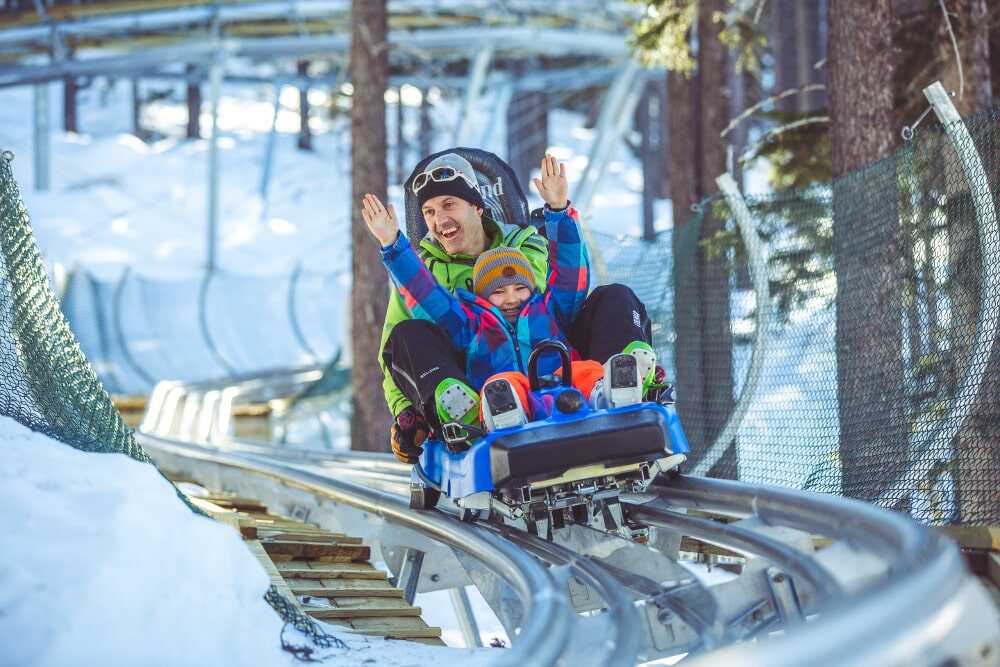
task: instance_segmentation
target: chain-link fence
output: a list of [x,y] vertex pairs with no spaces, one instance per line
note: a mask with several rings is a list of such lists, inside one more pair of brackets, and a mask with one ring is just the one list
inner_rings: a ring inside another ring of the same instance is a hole
[[[921,132],[890,157],[824,187],[747,200],[767,255],[771,305],[760,380],[751,388],[747,412],[731,441],[716,442],[744,388],[757,327],[757,305],[741,243],[724,198],[703,202],[700,214],[677,230],[673,322],[676,337],[674,375],[679,387],[680,413],[693,449],[691,470],[751,482],[783,485],[850,496],[907,512],[925,523],[997,524],[1000,520],[1000,245],[996,214],[1000,193],[1000,109],[964,120],[969,136],[957,146],[941,127]],[[728,221],[718,233],[706,234],[701,229],[719,220]]]
[[[93,369],[82,352],[51,289],[45,267],[34,240],[28,215],[10,166],[13,154],[0,152],[0,416],[10,417],[30,428],[83,451],[125,454],[137,460],[152,463],[120,416]],[[337,638],[327,634],[310,618],[298,611],[272,586],[264,597],[286,622],[308,635],[318,647],[345,646]],[[199,511],[188,503],[192,511]]]

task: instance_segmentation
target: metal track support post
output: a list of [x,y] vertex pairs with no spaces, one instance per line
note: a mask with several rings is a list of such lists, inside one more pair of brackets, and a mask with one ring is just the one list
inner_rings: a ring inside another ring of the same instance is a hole
[[482,646],[478,625],[476,621],[474,613],[472,609],[467,590],[464,588],[451,588],[449,593],[462,634],[467,648],[478,648]]
[[408,604],[412,605],[415,599],[416,594],[424,557],[424,552],[407,546],[404,551],[401,565],[398,576],[396,578],[395,587],[404,590],[404,598]]
[[261,222],[265,222],[269,216],[269,187],[271,176],[277,133],[278,118],[281,106],[281,84],[276,81],[273,85],[274,103],[270,129],[266,142],[259,191],[261,202],[261,211],[260,218]]
[[34,85],[34,131],[33,135],[34,143],[34,177],[36,190],[41,192],[50,190],[50,159],[51,145],[49,97],[49,87],[47,83]]
[[453,145],[460,146],[467,140],[471,126],[473,112],[479,100],[480,95],[493,55],[493,47],[488,45],[482,48],[476,55],[470,67],[468,83],[459,121],[456,127]]
[[[592,144],[588,161],[572,199],[574,207],[586,215],[598,185],[601,180],[619,139],[632,119],[645,85],[646,78],[641,66],[635,58],[629,58],[607,91],[597,123],[595,137]],[[591,254],[598,283],[606,283],[608,278],[606,263],[588,226],[580,224]]]
[[209,275],[216,269],[217,263],[217,238],[219,187],[218,145],[219,125],[218,121],[219,103],[223,73],[221,51],[214,58],[210,67],[209,79],[211,118],[208,157],[208,181],[206,259],[206,269]]

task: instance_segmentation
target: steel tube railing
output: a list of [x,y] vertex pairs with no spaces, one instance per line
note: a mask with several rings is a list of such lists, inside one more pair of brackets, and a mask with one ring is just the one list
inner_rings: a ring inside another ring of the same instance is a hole
[[341,480],[293,465],[250,454],[225,452],[210,448],[139,433],[136,438],[144,448],[227,466],[292,483],[297,488],[378,516],[388,522],[414,530],[430,538],[468,553],[510,584],[524,604],[526,610],[522,629],[511,649],[498,654],[496,665],[520,667],[525,664],[554,665],[564,651],[569,639],[573,612],[566,595],[559,592],[550,574],[536,561],[526,553],[488,529],[463,522],[456,518],[439,512],[415,512],[410,510],[405,499]]

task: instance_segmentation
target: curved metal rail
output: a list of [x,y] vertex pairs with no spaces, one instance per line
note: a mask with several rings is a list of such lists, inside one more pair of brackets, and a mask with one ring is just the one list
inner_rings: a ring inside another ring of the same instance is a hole
[[578,578],[591,587],[606,601],[608,614],[614,629],[614,637],[606,647],[609,653],[599,660],[601,665],[627,667],[636,663],[640,647],[639,617],[631,597],[616,579],[596,562],[581,556],[566,548],[522,531],[509,528],[497,530],[506,540],[552,564],[570,566]]
[[293,484],[297,488],[333,501],[354,507],[463,551],[481,562],[506,581],[519,596],[526,609],[524,625],[511,649],[498,654],[496,665],[521,666],[525,664],[552,665],[562,656],[570,637],[572,610],[565,596],[558,593],[553,579],[547,570],[523,551],[486,528],[466,523],[440,512],[412,512],[404,499],[286,463],[247,453],[232,453],[139,433],[136,440],[149,451],[196,459]]
[[670,508],[663,500],[658,499],[648,503],[629,504],[629,515],[650,525],[676,530],[705,541],[722,544],[731,549],[763,557],[799,580],[806,582],[824,598],[833,599],[844,594],[844,588],[826,568],[807,555],[780,541],[742,527],[687,515]]
[[[721,664],[720,660],[759,660],[762,664],[887,665],[934,664],[966,655],[1000,655],[1000,619],[986,592],[969,577],[956,548],[933,531],[903,516],[858,501],[806,492],[685,476],[656,482],[649,496],[624,497],[628,515],[646,524],[760,557],[746,575],[715,590],[720,602],[718,641],[707,642],[685,618],[669,632],[689,633],[687,645],[679,635],[671,646],[676,650],[705,649],[769,632],[769,623],[744,623],[743,610],[768,607],[771,622],[784,619],[785,636],[756,644],[718,648],[691,658],[698,664]],[[488,541],[491,550],[504,543],[506,564],[483,560],[492,571],[512,583],[511,558],[530,553],[555,566],[568,566],[605,602],[616,650],[601,658],[626,665],[638,655],[667,654],[653,642],[654,631],[635,621],[635,609],[626,591],[635,575],[576,552],[576,543],[554,544],[516,530],[467,525],[442,512],[413,512],[408,509],[409,468],[386,455],[312,450],[225,439],[215,449],[139,434],[143,446],[214,462],[247,472],[281,479],[287,484],[382,517],[388,523],[409,528],[479,558],[486,542],[469,542],[468,530]],[[553,596],[539,617],[537,602],[517,639],[535,641],[551,622],[564,648],[531,649],[534,665],[547,655],[566,659],[565,642],[573,622],[551,616],[570,607],[566,590],[558,590],[547,571],[544,596]],[[779,571],[794,583],[791,603],[778,600],[779,593],[758,574]],[[238,391],[265,392],[273,382],[288,382],[288,374],[244,378]],[[728,525],[686,514],[677,510],[701,509],[753,519]],[[523,600],[539,595],[537,576],[533,584],[512,584]],[[808,534],[829,536],[834,545],[814,554]]]
[[[737,658],[742,664],[903,665],[942,664],[965,652],[965,657],[997,655],[1000,645],[1000,619],[988,595],[969,578],[957,548],[935,532],[900,515],[854,500],[775,487],[756,486],[722,480],[679,476],[670,482],[653,487],[662,499],[677,506],[755,516],[768,525],[781,525],[830,536],[872,550],[890,565],[885,579],[823,612],[819,621],[805,624],[781,638],[762,644],[735,649],[731,647],[693,661],[694,665],[722,665]],[[968,647],[954,642],[976,638]]]

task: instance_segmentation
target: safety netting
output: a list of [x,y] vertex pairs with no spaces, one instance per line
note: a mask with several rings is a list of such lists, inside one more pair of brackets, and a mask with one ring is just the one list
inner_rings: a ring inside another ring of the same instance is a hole
[[692,219],[676,228],[676,238],[660,241],[674,246],[671,375],[678,385],[679,411],[693,450],[688,472],[844,495],[903,511],[925,523],[998,524],[1000,517],[1000,234],[996,212],[1000,201],[1000,110],[994,109],[953,125],[922,130],[892,156],[824,186],[744,200],[766,263],[767,302],[762,302],[736,220],[740,204],[719,196],[701,203]]
[[[0,416],[10,417],[30,428],[83,451],[125,454],[142,462],[153,464],[120,416],[92,366],[88,362],[64,315],[51,288],[45,265],[35,243],[27,211],[11,169],[12,154],[4,151],[0,156]],[[319,625],[299,611],[272,586],[264,597],[286,622],[309,636],[316,645],[324,647],[343,646],[339,639],[323,632]]]

